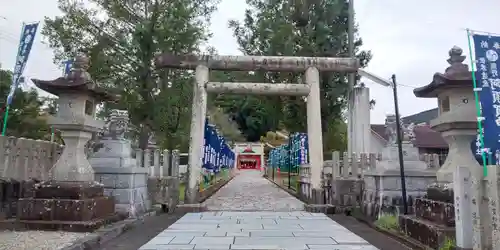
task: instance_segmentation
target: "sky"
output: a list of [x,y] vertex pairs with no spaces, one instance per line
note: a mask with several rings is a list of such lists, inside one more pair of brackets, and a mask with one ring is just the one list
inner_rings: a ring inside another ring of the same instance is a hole
[[[464,54],[468,55],[466,28],[500,34],[499,18],[495,18],[500,8],[500,1],[482,0],[421,0],[417,1],[405,0],[355,0],[356,21],[359,28],[359,34],[364,42],[362,49],[371,50],[374,56],[366,69],[379,76],[389,79],[391,75],[395,74],[399,85],[398,92],[400,112],[403,117],[437,107],[437,100],[433,98],[428,99],[416,98],[413,93],[413,88],[429,84],[434,73],[444,71],[447,66],[448,51],[455,45],[464,49]],[[26,22],[43,21],[44,16],[52,17],[61,14],[57,7],[57,0],[0,0],[0,66],[5,69],[13,69],[22,23]],[[229,19],[242,20],[246,6],[245,0],[221,0],[218,11],[213,15],[211,29],[213,36],[209,43],[222,55],[236,55],[240,53],[235,39],[227,25]],[[38,33],[24,73],[26,78],[53,79],[62,75],[62,70],[52,62],[53,55],[51,49],[41,42],[42,38]],[[386,115],[394,113],[394,104],[391,89],[371,83],[369,80],[362,80],[370,89],[370,97],[377,102],[371,113],[371,124],[383,124]]]

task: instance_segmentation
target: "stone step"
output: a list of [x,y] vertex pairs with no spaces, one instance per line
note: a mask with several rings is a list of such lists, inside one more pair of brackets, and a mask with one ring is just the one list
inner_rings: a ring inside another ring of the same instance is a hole
[[449,227],[437,224],[431,221],[420,219],[413,215],[399,215],[399,225],[403,233],[408,236],[412,238],[433,249],[438,249],[444,241],[448,238],[455,238],[455,227]]
[[428,220],[441,225],[450,227],[454,227],[455,225],[454,204],[422,198],[417,198],[415,202],[415,216],[421,219]]

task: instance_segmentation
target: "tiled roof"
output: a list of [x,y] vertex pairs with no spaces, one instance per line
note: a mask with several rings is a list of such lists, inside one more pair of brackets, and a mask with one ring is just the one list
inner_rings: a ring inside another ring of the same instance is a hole
[[414,132],[415,138],[413,142],[414,146],[420,148],[448,148],[448,145],[439,132],[433,130],[427,125],[422,125],[420,126],[415,126],[414,128]]
[[[424,148],[448,148],[448,144],[445,142],[440,133],[433,130],[428,125],[431,120],[435,118],[438,114],[437,109],[432,109],[423,112],[402,118],[403,122],[406,124],[415,123],[414,132],[415,138],[413,142],[415,147]],[[388,139],[384,129],[386,129],[384,124],[372,124],[371,127],[372,131],[378,136],[386,140]],[[427,125],[418,125],[416,124],[426,123]]]
[[387,142],[388,138],[385,132],[386,129],[384,124],[371,124],[371,130],[378,136],[386,140]]

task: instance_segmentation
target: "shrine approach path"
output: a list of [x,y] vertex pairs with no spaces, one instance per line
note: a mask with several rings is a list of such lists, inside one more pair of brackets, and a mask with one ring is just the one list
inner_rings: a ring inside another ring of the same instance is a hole
[[371,250],[378,249],[360,237],[323,214],[319,213],[311,213],[303,211],[304,204],[300,201],[261,176],[261,172],[253,170],[240,171],[230,182],[211,197],[204,202],[210,212],[188,213],[139,248],[142,250],[179,249],[212,249],[216,250],[237,249],[288,249],[292,250],[315,249],[343,249],[347,250],[362,249]]

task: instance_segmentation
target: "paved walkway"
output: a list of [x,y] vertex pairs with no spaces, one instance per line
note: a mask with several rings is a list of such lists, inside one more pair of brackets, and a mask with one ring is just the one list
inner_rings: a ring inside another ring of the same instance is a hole
[[249,170],[245,170],[240,172],[233,180],[222,188],[205,202],[209,210],[218,211],[294,211],[303,210],[304,206],[302,202],[263,178],[260,171]]
[[206,205],[213,212],[193,213],[187,214],[141,247],[140,250],[192,249],[217,250],[240,249],[250,250],[254,249],[279,250],[327,249],[336,250],[373,250],[377,249],[366,241],[329,218],[323,214],[303,212],[303,203],[299,201],[260,176],[258,171],[243,171],[216,194],[206,201]]

